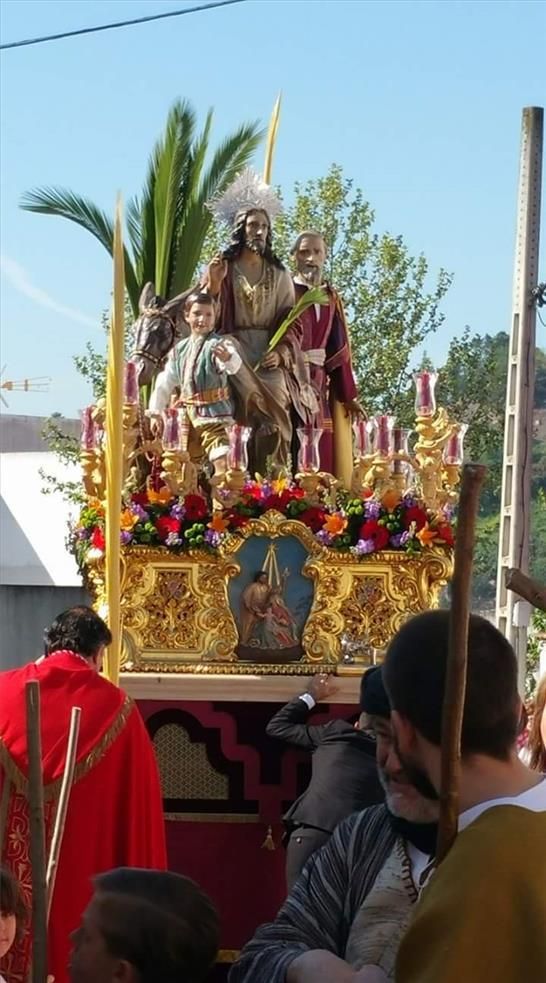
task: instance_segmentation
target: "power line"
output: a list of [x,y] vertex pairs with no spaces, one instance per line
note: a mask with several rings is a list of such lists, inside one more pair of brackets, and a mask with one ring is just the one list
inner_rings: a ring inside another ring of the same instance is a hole
[[22,47],[75,36],[88,34],[169,18],[244,2],[246,0],[216,0],[203,5],[179,10],[166,12],[125,21],[112,23],[51,35],[2,44],[0,44],[0,50]]

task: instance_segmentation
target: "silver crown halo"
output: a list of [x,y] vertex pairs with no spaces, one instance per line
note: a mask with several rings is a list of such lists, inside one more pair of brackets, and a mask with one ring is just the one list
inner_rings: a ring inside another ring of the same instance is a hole
[[261,210],[267,213],[271,222],[282,212],[282,205],[279,197],[274,188],[264,182],[262,178],[251,168],[247,167],[241,172],[227,189],[207,202],[207,206],[217,220],[232,226],[238,214],[254,209]]

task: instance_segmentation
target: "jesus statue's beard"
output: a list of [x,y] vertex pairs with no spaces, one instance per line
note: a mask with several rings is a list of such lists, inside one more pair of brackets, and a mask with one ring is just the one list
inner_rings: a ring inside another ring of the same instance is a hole
[[300,269],[300,274],[306,283],[310,286],[317,286],[320,284],[322,277],[322,271],[320,267],[316,266],[305,266]]
[[251,239],[245,239],[245,247],[258,255],[263,256],[265,252],[266,247],[266,243],[264,240],[257,238]]

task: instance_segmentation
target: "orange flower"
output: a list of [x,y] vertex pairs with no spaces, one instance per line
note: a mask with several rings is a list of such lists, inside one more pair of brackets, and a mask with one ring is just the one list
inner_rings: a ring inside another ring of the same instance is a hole
[[134,527],[139,520],[138,516],[130,511],[128,508],[121,513],[120,522],[120,526],[121,530],[130,532]]
[[348,524],[347,518],[338,513],[337,513],[327,516],[326,520],[322,528],[331,535],[334,536],[338,535],[344,532]]
[[150,487],[147,488],[147,493],[148,499],[151,504],[166,504],[171,501],[173,496],[170,490],[167,486],[164,486],[157,491]]
[[381,499],[382,504],[388,512],[392,512],[396,506],[400,503],[401,497],[399,492],[394,489],[388,489],[384,494]]
[[96,497],[91,497],[88,501],[87,507],[95,511],[98,516],[104,516],[104,506],[102,502]]
[[437,536],[437,532],[435,529],[431,529],[428,522],[416,533],[417,540],[418,539],[423,547],[428,547],[433,543]]
[[207,525],[208,528],[218,533],[223,534],[227,529],[230,524],[217,513]]

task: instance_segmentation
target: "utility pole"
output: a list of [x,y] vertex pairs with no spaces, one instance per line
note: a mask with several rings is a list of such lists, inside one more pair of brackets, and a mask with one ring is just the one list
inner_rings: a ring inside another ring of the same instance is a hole
[[520,161],[512,315],[508,364],[498,567],[496,612],[498,626],[512,644],[517,655],[519,690],[523,694],[526,663],[527,629],[530,611],[527,602],[517,600],[514,594],[506,589],[505,578],[508,569],[516,568],[528,575],[531,507],[531,482],[536,334],[536,291],[538,279],[544,110],[536,106],[523,109]]

